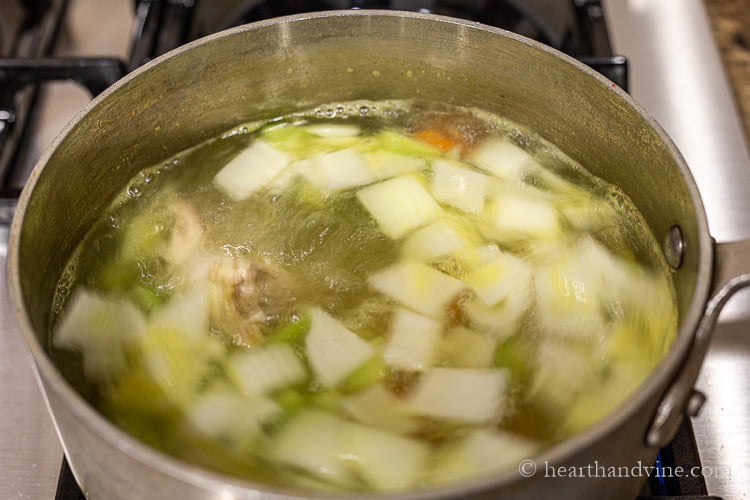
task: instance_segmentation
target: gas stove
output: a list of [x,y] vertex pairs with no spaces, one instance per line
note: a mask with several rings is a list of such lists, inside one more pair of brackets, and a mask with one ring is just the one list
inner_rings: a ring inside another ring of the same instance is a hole
[[[578,58],[629,91],[662,124],[686,157],[704,197],[712,235],[721,242],[750,237],[750,163],[742,131],[701,0],[351,0],[137,0],[129,3],[118,0],[0,0],[0,103],[0,256],[5,257],[8,224],[16,197],[37,158],[61,127],[95,95],[127,72],[188,41],[239,24],[294,13],[332,9],[365,8],[412,10],[459,17],[501,27],[544,42]],[[701,467],[707,472],[690,478],[649,477],[639,498],[694,498],[740,498],[750,480],[750,402],[743,384],[750,374],[750,339],[744,334],[750,324],[750,295],[736,296],[722,316],[698,386],[710,397],[701,415],[682,426],[674,443],[660,452],[657,467]],[[5,288],[0,291],[0,456],[0,498],[75,500],[84,498],[67,467],[16,329]]]

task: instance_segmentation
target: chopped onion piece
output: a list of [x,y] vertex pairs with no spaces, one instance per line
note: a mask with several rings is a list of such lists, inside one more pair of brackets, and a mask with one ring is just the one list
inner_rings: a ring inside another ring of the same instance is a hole
[[537,306],[536,311],[539,324],[543,331],[556,335],[561,335],[598,342],[607,331],[603,315],[602,295],[622,290],[619,283],[614,283],[615,289],[605,285],[604,277],[608,274],[616,275],[618,270],[613,258],[604,258],[604,254],[585,251],[585,246],[577,246],[567,250],[555,263],[538,267],[535,276],[535,284],[537,296]]
[[165,305],[153,311],[149,318],[149,324],[151,328],[171,328],[178,329],[186,335],[192,343],[200,343],[209,333],[209,317],[208,292],[199,286],[193,289],[171,297]]
[[421,262],[415,261],[402,261],[370,276],[369,282],[377,290],[415,311],[428,316],[437,317],[441,315],[442,311],[448,304],[465,287],[462,282],[435,269]]
[[600,380],[600,375],[596,372],[604,367],[602,357],[596,355],[597,346],[587,346],[581,343],[571,343],[553,338],[546,338],[541,341],[536,352],[536,364],[538,368],[535,374],[533,383],[529,391],[529,397],[540,407],[554,415],[567,412],[576,396],[584,391],[592,391],[595,385],[594,381]]
[[510,241],[522,239],[537,240],[557,240],[561,235],[560,217],[554,205],[530,187],[522,189],[504,191],[501,195],[494,199],[489,208],[490,219],[497,232],[497,238],[502,241]]
[[146,335],[147,325],[143,313],[130,302],[112,299],[89,289],[78,288],[70,298],[55,334],[53,341],[56,346],[71,349],[80,349],[83,354],[84,371],[90,376],[107,378],[125,368],[125,351],[129,345],[140,340]]
[[458,257],[466,261],[473,267],[479,266],[490,262],[501,255],[501,251],[497,245],[493,243],[494,244],[487,244],[468,249],[458,254]]
[[506,372],[501,369],[434,368],[422,375],[411,397],[411,406],[417,412],[425,416],[455,420],[471,423],[485,423],[495,419],[502,413],[508,381]]
[[334,484],[341,486],[349,486],[353,483],[353,479],[345,461],[341,460],[344,451],[341,444],[342,432],[350,425],[347,421],[328,413],[318,410],[308,410],[292,419],[280,432],[271,449],[272,457],[281,462],[304,470],[310,474]]
[[501,340],[514,334],[517,330],[519,321],[523,314],[532,307],[534,295],[532,286],[528,288],[514,292],[501,302],[493,307],[489,307],[479,300],[474,300],[462,304],[462,309],[473,326]]
[[433,223],[417,230],[406,238],[402,246],[402,253],[409,257],[421,260],[431,261],[437,258],[453,254],[466,247],[476,242],[469,231],[464,227],[445,219],[441,219]]
[[321,383],[328,387],[334,386],[375,354],[374,348],[320,308],[315,307],[310,310],[311,322],[310,330],[306,338],[307,357],[314,372]]
[[389,334],[389,339],[383,353],[383,358],[388,365],[398,369],[420,371],[431,366],[440,337],[440,323],[431,318],[400,308],[395,311]]
[[412,410],[404,400],[397,397],[382,385],[378,384],[348,397],[343,398],[341,405],[343,411],[361,423],[388,430],[401,433],[408,433],[418,429],[419,425]]
[[306,180],[316,187],[327,193],[331,193],[370,183],[376,180],[370,171],[361,154],[354,149],[348,148],[333,152],[325,153],[309,158],[309,164],[302,170],[302,174]]
[[439,201],[463,211],[476,214],[481,213],[484,207],[486,195],[491,187],[492,179],[486,175],[462,166],[460,163],[443,160],[434,160],[433,165],[433,175],[431,189],[433,196]]
[[431,480],[437,483],[449,482],[475,475],[500,469],[511,466],[517,467],[520,461],[531,456],[540,448],[540,444],[521,436],[507,432],[491,429],[479,429],[472,432],[458,443],[452,443],[438,451],[435,466],[430,475]]
[[332,138],[335,137],[351,137],[359,135],[361,133],[361,129],[357,125],[337,124],[330,124],[322,123],[320,124],[310,125],[306,127],[306,130],[311,133],[320,137]]
[[247,148],[241,152],[226,164],[214,177],[214,183],[228,194],[233,200],[241,200],[247,198],[256,190],[264,186],[277,176],[291,161],[291,157],[262,140],[256,140]]
[[212,388],[204,392],[185,409],[185,419],[196,430],[208,436],[222,439],[231,444],[246,444],[259,434],[263,423],[281,412],[281,408],[268,398],[258,397],[250,399],[241,397],[234,390],[228,388]]
[[200,218],[196,209],[192,205],[185,201],[177,201],[171,203],[168,209],[172,214],[174,219],[174,224],[171,231],[169,241],[164,255],[165,259],[170,265],[179,266],[183,264],[197,252],[201,246],[203,237],[203,230]]
[[441,359],[449,366],[461,368],[488,368],[493,364],[494,352],[498,342],[497,338],[492,336],[474,331],[464,327],[458,327],[448,332],[443,340],[441,347]]
[[532,268],[527,262],[520,258],[507,253],[501,253],[491,261],[478,268],[467,277],[465,281],[468,286],[474,290],[480,300],[487,306],[493,306],[505,299],[511,294],[522,291],[531,285],[532,275]]
[[415,177],[407,175],[393,178],[364,188],[357,192],[357,197],[375,219],[386,234],[392,238],[397,239],[403,236],[411,230],[429,223],[440,217],[443,212],[441,208],[428,192]]
[[356,424],[350,424],[347,433],[348,446],[353,468],[374,489],[382,491],[402,490],[415,486],[422,475],[432,450],[428,445],[416,439]]
[[318,410],[309,410],[296,417],[282,429],[273,448],[274,457],[282,462],[298,467],[317,477],[338,485],[345,486],[353,482],[355,477],[360,477],[377,490],[393,490],[404,489],[414,486],[421,477],[431,451],[429,446],[415,439],[354,423]]
[[311,163],[310,159],[306,158],[293,161],[268,183],[268,187],[281,191],[288,189],[292,186],[293,183]]
[[245,395],[250,397],[268,393],[278,389],[303,382],[307,377],[306,369],[295,353],[292,347],[287,344],[275,343],[251,351],[233,355],[228,362],[228,372],[230,377],[241,391]]
[[471,152],[469,159],[477,166],[501,178],[516,181],[520,181],[524,173],[541,168],[531,155],[505,138],[491,137],[483,142]]

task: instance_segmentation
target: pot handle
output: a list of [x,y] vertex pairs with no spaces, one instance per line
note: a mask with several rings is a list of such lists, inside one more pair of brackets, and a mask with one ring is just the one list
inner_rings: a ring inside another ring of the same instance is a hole
[[10,189],[0,189],[0,226],[10,226],[14,215],[17,202],[20,195],[20,190]]
[[648,446],[659,448],[668,444],[673,438],[684,416],[696,416],[705,400],[705,396],[693,388],[699,374],[701,363],[708,349],[711,338],[711,332],[716,324],[722,308],[735,292],[750,285],[750,239],[726,243],[715,243],[715,254],[711,292],[702,318],[694,335],[693,342],[684,362],[683,367],[662,399],[645,439]]

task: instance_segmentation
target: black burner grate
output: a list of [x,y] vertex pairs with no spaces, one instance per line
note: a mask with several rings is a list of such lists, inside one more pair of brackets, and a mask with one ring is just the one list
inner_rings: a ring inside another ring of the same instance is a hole
[[64,457],[63,459],[54,500],[87,500],[79,488],[77,484],[67,461]]

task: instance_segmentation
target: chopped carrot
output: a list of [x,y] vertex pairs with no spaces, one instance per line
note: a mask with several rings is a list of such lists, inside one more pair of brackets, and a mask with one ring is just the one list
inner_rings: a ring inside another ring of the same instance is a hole
[[435,129],[425,129],[415,134],[415,138],[433,146],[445,153],[453,150],[457,148],[463,148],[463,146],[445,133]]

